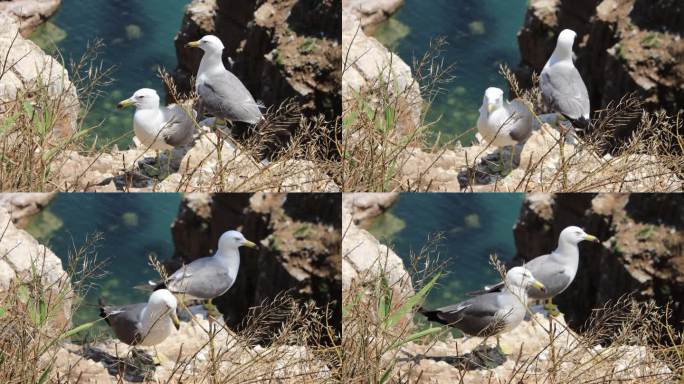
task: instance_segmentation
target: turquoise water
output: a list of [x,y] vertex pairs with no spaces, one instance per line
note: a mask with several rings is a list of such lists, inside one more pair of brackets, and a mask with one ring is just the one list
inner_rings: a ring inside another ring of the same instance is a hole
[[156,74],[158,65],[171,71],[177,66],[173,39],[181,24],[184,7],[190,0],[63,0],[59,12],[49,20],[66,33],[66,37],[56,44],[67,63],[72,59],[78,59],[85,52],[87,44],[97,38],[101,38],[106,45],[100,57],[105,67],[115,66],[114,83],[105,89],[105,95],[98,100],[88,117],[87,124],[92,125],[104,119],[104,125],[96,131],[100,139],[112,140],[117,139],[119,146],[127,147],[132,141],[132,110],[117,111],[115,107],[117,102],[130,96],[135,90],[145,87],[156,89],[163,101],[165,93],[163,86]]
[[511,193],[448,194],[423,193],[419,194],[403,193],[394,206],[376,220],[370,231],[380,238],[386,238],[394,251],[407,263],[410,258],[411,252],[418,253],[425,244],[428,237],[441,232],[446,237],[439,244],[440,259],[448,262],[446,269],[448,273],[432,291],[427,301],[427,307],[433,307],[451,304],[466,298],[466,293],[481,289],[483,284],[499,281],[499,275],[489,263],[489,255],[495,251],[501,261],[509,261],[515,254],[515,247],[512,229],[519,215],[524,195]]
[[411,65],[413,58],[422,56],[429,46],[430,40],[438,36],[444,36],[449,44],[442,56],[447,64],[455,64],[455,79],[435,101],[428,117],[430,122],[441,116],[441,119],[434,129],[433,136],[439,131],[443,137],[458,138],[465,144],[472,142],[479,108],[484,91],[488,86],[495,86],[507,90],[506,82],[499,74],[499,64],[504,63],[514,69],[520,62],[516,34],[523,24],[527,0],[406,0],[401,9],[387,22],[382,26],[376,35],[383,43],[388,43],[401,58]]
[[27,230],[37,238],[40,242],[49,246],[66,266],[69,254],[86,243],[86,237],[98,232],[103,234],[103,239],[94,245],[98,261],[107,261],[102,270],[107,274],[100,279],[92,281],[95,285],[90,291],[73,322],[77,324],[98,318],[97,298],[103,296],[108,303],[117,304],[146,301],[148,293],[131,287],[159,277],[148,264],[148,255],[154,252],[160,260],[168,259],[174,252],[170,226],[177,214],[182,195],[178,194],[155,193],[121,194],[61,193],[55,198],[46,209],[32,218]]

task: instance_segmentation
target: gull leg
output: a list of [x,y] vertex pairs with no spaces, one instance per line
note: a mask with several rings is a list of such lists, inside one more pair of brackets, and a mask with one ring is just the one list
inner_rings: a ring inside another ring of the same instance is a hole
[[554,317],[558,316],[560,313],[557,306],[553,303],[551,298],[545,300],[544,305],[544,309],[548,311],[549,316]]
[[167,357],[157,351],[156,346],[154,346],[153,349],[154,349],[153,364],[156,365],[160,365],[169,360]]
[[496,343],[496,348],[501,354],[505,356],[511,353],[512,351],[508,349],[505,345],[501,345],[499,335],[496,336],[497,345]]

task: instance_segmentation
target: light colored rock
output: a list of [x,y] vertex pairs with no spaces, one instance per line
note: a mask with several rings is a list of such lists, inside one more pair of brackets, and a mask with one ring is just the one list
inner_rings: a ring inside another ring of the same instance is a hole
[[17,20],[20,25],[21,34],[27,38],[34,29],[45,21],[56,12],[62,0],[4,0],[0,2],[0,13],[3,13]]
[[350,199],[345,200],[345,204],[351,205],[348,208],[352,214],[352,218],[357,225],[369,220],[379,215],[393,205],[399,197],[399,192],[390,192],[388,193],[354,193]]
[[364,91],[371,90],[383,84],[388,84],[390,97],[398,100],[396,111],[397,124],[395,129],[399,132],[409,132],[421,124],[422,101],[419,86],[413,78],[410,67],[398,56],[392,53],[374,38],[366,35],[361,27],[361,21],[348,9],[343,8],[342,17],[343,26],[342,31],[342,51],[344,60],[343,65],[342,93],[343,105],[354,101],[357,94]]
[[[46,92],[50,97],[50,106],[40,105],[40,100],[32,100],[35,108],[48,108],[56,113],[53,134],[57,137],[66,137],[76,131],[79,108],[79,103],[75,87],[70,82],[68,73],[62,65],[50,56],[45,54],[37,45],[18,34],[19,26],[13,18],[0,12],[0,24],[4,26],[0,31],[0,57],[3,61],[6,56],[8,61],[0,66],[8,69],[0,79],[0,119],[23,92],[35,93],[40,92]],[[27,98],[23,95],[20,99]]]
[[344,235],[342,242],[342,282],[343,290],[349,289],[354,281],[358,284],[368,281],[373,281],[381,272],[386,277],[388,284],[399,293],[406,295],[411,294],[413,290],[410,277],[404,267],[402,259],[386,245],[382,244],[372,235],[367,231],[358,227],[354,222],[352,216],[354,193],[343,194],[342,230]]
[[62,299],[58,295],[69,291],[70,281],[62,266],[61,260],[48,248],[36,241],[31,235],[15,226],[6,201],[0,208],[0,227],[3,231],[0,241],[0,289],[5,292],[14,283],[32,281],[34,272],[39,274],[41,283],[46,290],[45,300],[60,308],[55,313],[53,321],[54,328],[61,329],[69,324],[71,312],[71,298],[68,294]]
[[0,206],[6,207],[6,208],[10,213],[14,223],[27,218],[37,213],[49,203],[56,195],[55,193],[2,193],[0,196]]
[[343,0],[342,5],[343,9],[349,10],[360,22],[363,28],[370,34],[372,30],[372,27],[386,19],[398,10],[403,4],[405,0],[375,0],[371,1],[365,0]]
[[[409,381],[419,383],[463,382],[468,383],[519,382],[553,382],[555,378],[567,378],[576,377],[583,382],[598,380],[608,382],[624,380],[630,383],[644,382],[643,378],[648,378],[653,383],[666,381],[673,374],[666,365],[645,348],[640,346],[620,346],[605,348],[598,346],[587,346],[586,340],[568,328],[562,316],[554,319],[552,328],[548,318],[540,313],[535,313],[533,318],[527,320],[511,331],[501,335],[501,344],[511,352],[504,363],[494,368],[463,370],[448,361],[471,352],[483,339],[476,337],[461,339],[455,339],[449,336],[444,339],[428,345],[409,343],[403,347],[400,355],[406,357],[397,364],[396,372]],[[487,344],[492,347],[495,342],[492,338]],[[556,370],[551,369],[556,359]],[[553,339],[553,343],[551,348],[548,341]]]

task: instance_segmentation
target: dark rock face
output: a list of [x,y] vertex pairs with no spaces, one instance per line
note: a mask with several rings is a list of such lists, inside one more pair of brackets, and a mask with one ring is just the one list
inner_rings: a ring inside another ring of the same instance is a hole
[[213,253],[220,235],[226,230],[238,229],[249,239],[260,245],[258,250],[241,248],[241,263],[236,282],[226,294],[214,300],[229,326],[237,328],[249,309],[285,291],[304,301],[313,301],[319,308],[331,310],[330,322],[341,332],[341,194],[257,194],[239,194],[189,195],[183,199],[178,217],[172,226],[172,230],[176,251],[173,259],[166,266],[173,271],[183,263]]
[[570,225],[578,225],[601,240],[601,244],[580,243],[580,263],[577,276],[570,287],[554,299],[570,324],[575,329],[580,328],[590,316],[592,309],[601,307],[608,301],[630,293],[638,300],[655,300],[661,307],[672,300],[673,318],[669,320],[681,329],[684,318],[684,225],[684,196],[677,194],[563,194],[554,195],[532,194],[527,196],[514,231],[518,253],[515,260],[519,263],[547,253],[556,248],[558,235],[563,228]]
[[341,41],[341,0],[194,0],[188,7],[180,30],[175,41],[178,63],[174,77],[180,92],[189,92],[193,87],[191,78],[196,74],[201,57],[201,51],[184,48],[185,43],[201,38],[204,34],[216,34],[225,45],[224,57],[231,57],[234,63],[231,70],[241,80],[257,99],[263,101],[266,106],[274,106],[293,96],[299,105],[303,107],[305,116],[311,117],[323,114],[328,121],[334,121],[341,113],[341,56],[339,52]]
[[518,36],[522,61],[519,70],[522,84],[530,86],[532,72],[540,73],[544,65],[554,48],[557,36],[562,29],[569,28],[578,33],[574,49],[577,58],[576,65],[587,85],[591,101],[592,110],[600,109],[634,91],[649,110],[665,109],[671,115],[684,108],[684,91],[681,86],[684,81],[684,42],[681,37],[684,26],[684,6],[675,0],[558,0],[554,1],[532,0],[529,6],[524,25]]

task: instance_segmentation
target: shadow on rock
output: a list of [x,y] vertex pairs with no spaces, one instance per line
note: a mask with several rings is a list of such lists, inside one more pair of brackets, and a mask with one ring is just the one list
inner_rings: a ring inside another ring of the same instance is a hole
[[85,346],[77,353],[85,358],[101,363],[107,370],[110,375],[120,377],[129,382],[141,382],[149,380],[153,377],[155,369],[155,365],[152,357],[144,351],[132,349],[131,353],[124,358],[120,358],[112,355],[100,349],[92,347]]
[[401,362],[406,362],[413,361],[417,363],[422,359],[429,359],[438,362],[444,362],[458,369],[467,371],[476,370],[484,370],[493,369],[502,365],[506,362],[506,357],[498,348],[482,346],[475,349],[471,352],[458,356],[431,356],[423,354],[414,355],[413,357],[402,358],[398,359]]

